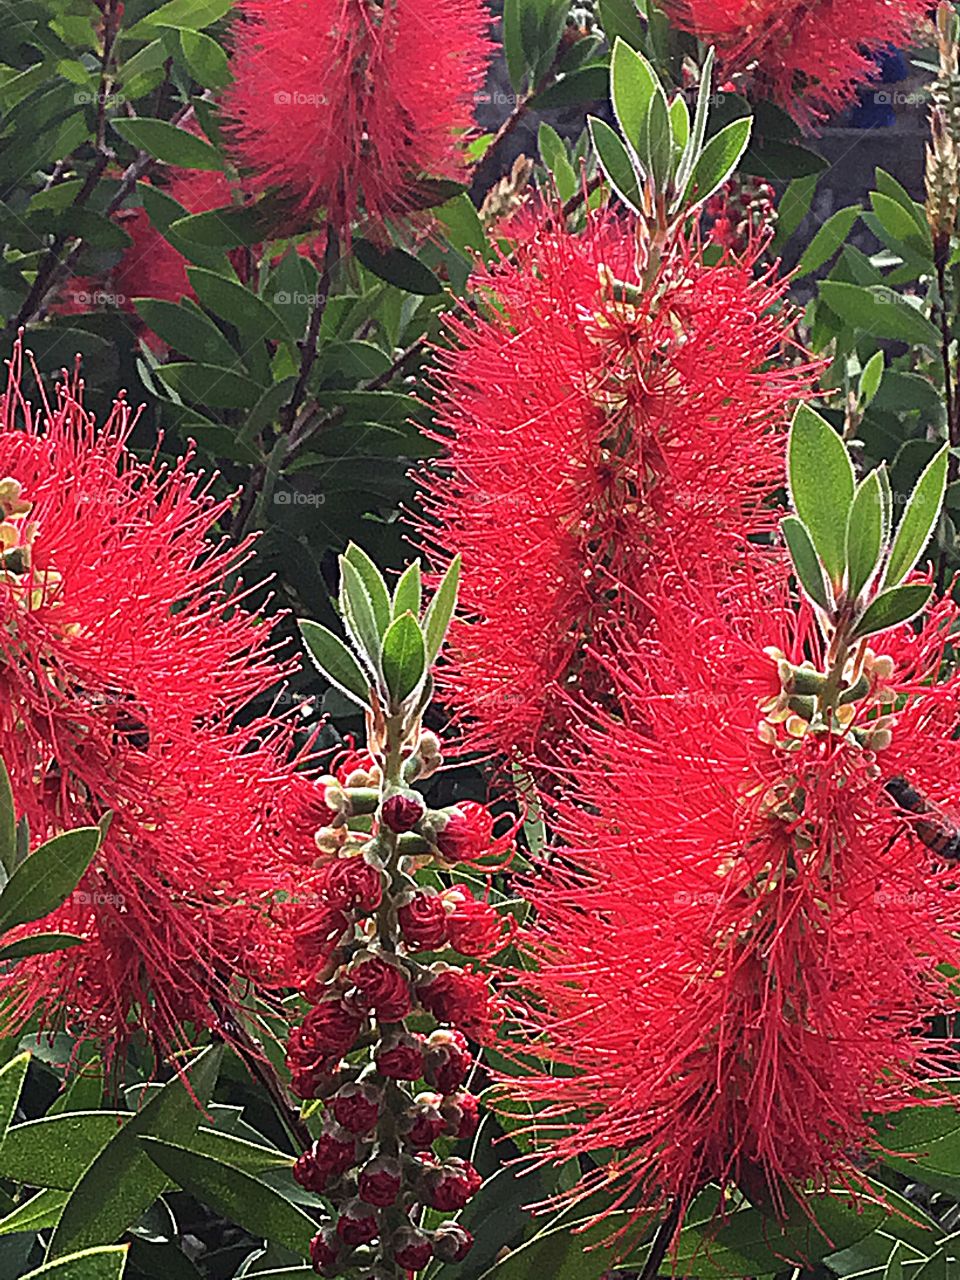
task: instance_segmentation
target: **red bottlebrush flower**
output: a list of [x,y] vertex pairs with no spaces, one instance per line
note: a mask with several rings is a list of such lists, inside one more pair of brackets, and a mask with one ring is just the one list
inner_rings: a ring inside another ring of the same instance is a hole
[[381,1100],[380,1094],[373,1086],[366,1084],[349,1083],[341,1088],[329,1102],[330,1110],[341,1127],[351,1133],[359,1135],[370,1133],[376,1125],[379,1115]]
[[322,906],[307,913],[297,923],[293,932],[293,947],[296,963],[310,978],[322,983],[329,975],[328,970],[333,963],[337,947],[350,922],[343,912],[332,907]]
[[347,1203],[337,1221],[336,1231],[345,1244],[351,1247],[369,1243],[378,1236],[378,1225],[376,1215],[372,1212],[371,1207],[358,1199]]
[[482,857],[494,843],[494,817],[485,806],[476,801],[468,800],[441,811],[442,824],[438,823],[435,839],[437,847],[449,862],[472,862]]
[[424,1070],[424,1042],[422,1036],[403,1033],[388,1039],[378,1050],[375,1056],[375,1065],[379,1073],[386,1078],[411,1081],[421,1078]]
[[327,998],[310,1010],[301,1026],[292,1029],[288,1040],[287,1061],[293,1073],[328,1073],[335,1069],[345,1054],[352,1048],[362,1025],[362,1019],[347,1009],[335,998]]
[[342,1251],[342,1245],[341,1240],[333,1226],[324,1226],[312,1239],[310,1245],[310,1259],[315,1270],[322,1275],[332,1277],[338,1275],[340,1255]]
[[370,752],[353,750],[352,739],[347,739],[352,745],[334,760],[333,773],[343,787],[373,787],[379,782],[380,771]]
[[398,910],[398,920],[404,943],[413,951],[435,951],[445,943],[447,931],[447,913],[441,897],[434,893],[419,891]]
[[915,30],[931,10],[924,0],[867,0],[863,5],[851,0],[815,0],[811,3],[776,4],[766,0],[669,0],[665,9],[676,22],[706,44],[715,45],[722,77],[742,73],[755,98],[772,98],[804,126],[814,125],[851,103],[858,87],[878,77],[878,68],[873,56],[889,48],[901,48],[911,44]]
[[368,1204],[380,1207],[388,1207],[394,1203],[400,1191],[402,1180],[400,1162],[394,1157],[381,1155],[373,1158],[361,1169],[358,1178],[358,1192],[361,1199]]
[[412,830],[424,815],[426,806],[421,796],[413,791],[405,793],[396,793],[386,798],[381,807],[381,818],[386,827],[393,832],[400,833]]
[[[806,733],[798,722],[782,728],[777,652],[791,663],[822,662],[821,643],[807,615],[788,606],[784,592],[748,578],[720,591],[698,586],[668,575],[654,603],[656,632],[620,657],[624,714],[583,729],[583,752],[575,767],[576,795],[562,805],[557,824],[570,870],[548,870],[531,891],[536,919],[525,944],[535,972],[517,975],[530,997],[518,1015],[551,1069],[506,1089],[549,1113],[552,1134],[575,1117],[571,1130],[547,1145],[558,1162],[613,1144],[621,1155],[602,1169],[613,1199],[651,1205],[659,1197],[685,1207],[703,1184],[765,1186],[779,1206],[788,1190],[835,1179],[856,1190],[876,1135],[872,1118],[917,1102],[917,1091],[950,1065],[950,1050],[922,1033],[929,1018],[955,1002],[938,965],[956,962],[959,909],[951,874],[939,869],[884,785],[893,776],[908,778],[937,804],[960,787],[960,675],[936,681],[955,607],[940,605],[917,634],[905,625],[871,640],[883,654],[861,653],[871,690],[851,703],[843,731]],[[877,715],[894,706],[896,723],[882,728]]]
[[489,1036],[492,1014],[488,981],[483,975],[453,968],[448,968],[431,975],[430,980],[417,987],[417,995],[423,1007],[440,1021],[451,1023],[475,1040],[483,1041]]
[[471,1138],[476,1132],[479,1122],[479,1103],[477,1097],[467,1092],[459,1091],[444,1098],[440,1110],[446,1124],[446,1131],[449,1135],[461,1140]]
[[406,1114],[401,1123],[403,1139],[407,1146],[418,1151],[429,1151],[435,1141],[445,1132],[445,1121],[440,1110],[442,1095],[434,1093],[422,1093],[417,1096],[414,1107]]
[[384,8],[362,0],[243,0],[234,33],[233,84],[225,93],[225,110],[234,119],[233,146],[238,163],[250,172],[246,182],[254,192],[274,186],[294,199],[303,211],[325,206],[328,220],[345,230],[361,210],[375,226],[417,207],[417,184],[420,177],[462,178],[466,167],[460,134],[471,126],[473,97],[482,82],[490,46],[486,36],[489,18],[480,0],[442,0],[428,7],[419,0],[399,0]]
[[352,986],[347,997],[351,1005],[365,1012],[372,1012],[380,1022],[392,1023],[401,1021],[410,1011],[412,1004],[408,977],[396,964],[388,961],[379,955],[368,955],[350,965],[347,976]]
[[324,878],[324,896],[339,908],[369,915],[379,907],[383,892],[383,873],[360,856],[351,856],[335,860],[326,866]]
[[457,1223],[452,1221],[440,1224],[434,1232],[433,1241],[434,1256],[443,1261],[454,1263],[462,1261],[467,1255],[473,1243],[473,1237],[471,1233]]
[[473,1060],[465,1037],[458,1030],[438,1029],[427,1039],[425,1062],[423,1074],[427,1082],[443,1094],[450,1094],[464,1082],[473,1064]]
[[112,813],[112,822],[97,858],[80,887],[57,911],[29,928],[78,934],[86,945],[24,960],[0,979],[10,1032],[36,1012],[46,1030],[65,1022],[117,1052],[137,1025],[162,1044],[177,1042],[183,1022],[215,1027],[232,1006],[231,975],[258,977],[272,962],[269,917],[259,909],[252,867],[270,883],[275,870],[290,863],[290,850],[264,823],[263,796],[287,786],[289,734],[279,722],[239,716],[284,673],[271,650],[271,629],[241,607],[242,592],[226,587],[247,554],[207,540],[228,505],[211,501],[205,480],[189,472],[189,458],[164,469],[157,461],[139,462],[126,446],[134,419],[122,402],[99,429],[77,398],[77,387],[65,386],[35,415],[21,395],[19,349],[0,411],[6,486],[18,487],[29,513],[3,505],[6,566],[0,580],[0,752],[10,772],[16,805],[37,841]]
[[404,1225],[396,1234],[393,1241],[393,1257],[398,1265],[410,1271],[415,1272],[424,1269],[434,1256],[432,1238],[419,1228]]
[[[678,241],[648,285],[643,284],[633,227],[601,212],[577,235],[542,216],[513,257],[477,270],[471,295],[494,299],[486,310],[449,321],[452,349],[440,353],[438,440],[447,456],[424,472],[422,538],[436,561],[463,552],[462,616],[453,622],[440,681],[468,747],[509,757],[547,749],[565,731],[573,682],[587,700],[606,697],[610,682],[593,652],[604,649],[612,619],[645,622],[650,585],[680,545],[686,564],[708,563],[717,552],[718,529],[729,528],[735,513],[751,512],[751,528],[769,527],[770,515],[757,512],[758,501],[783,481],[779,439],[792,399],[808,394],[812,370],[769,360],[791,354],[794,322],[772,273],[756,278],[752,257],[706,267],[696,241]],[[636,292],[627,303],[616,281]]]
[[423,1177],[424,1188],[423,1192],[426,1202],[433,1208],[448,1212],[462,1209],[474,1196],[482,1184],[482,1179],[470,1162],[458,1157],[449,1157],[436,1169],[427,1170]]
[[504,941],[503,921],[497,911],[488,904],[477,900],[462,885],[443,891],[441,897],[447,913],[447,932],[449,945],[460,954],[471,957],[488,956],[500,949]]
[[345,811],[347,801],[343,790],[335,780],[329,777],[311,778],[299,773],[293,776],[285,793],[276,803],[274,817],[277,827],[289,841],[304,865],[312,865],[320,856],[315,837],[318,832],[329,825]]

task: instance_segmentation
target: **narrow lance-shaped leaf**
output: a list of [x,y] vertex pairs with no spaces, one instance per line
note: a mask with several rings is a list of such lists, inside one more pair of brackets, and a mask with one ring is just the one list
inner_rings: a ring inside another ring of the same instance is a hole
[[797,577],[803,589],[813,602],[826,611],[829,607],[829,601],[821,565],[808,532],[802,521],[797,516],[787,516],[781,523],[781,529],[788,547]]
[[406,612],[410,612],[415,616],[419,616],[421,607],[422,591],[421,568],[419,558],[407,568],[398,581],[394,593],[392,605],[392,617],[397,617]]
[[684,205],[691,210],[705,201],[728,179],[735,169],[748,145],[752,127],[752,117],[744,117],[732,122],[712,137],[703,149],[695,163],[684,194]]
[[849,595],[856,597],[871,578],[879,563],[882,545],[883,497],[880,478],[874,470],[861,483],[856,492],[849,512],[846,535],[846,554]]
[[124,1273],[128,1249],[127,1245],[101,1246],[83,1250],[47,1263],[22,1276],[22,1280],[120,1280]]
[[75,889],[99,847],[101,836],[99,827],[86,827],[64,832],[37,848],[15,871],[0,896],[0,934],[18,925],[39,919],[58,908]]
[[834,584],[838,587],[842,581],[845,564],[846,524],[855,486],[853,468],[844,443],[828,422],[805,404],[797,409],[791,428],[788,447],[788,484],[794,509],[806,527],[819,556]]
[[676,186],[679,191],[685,191],[691,174],[702,149],[706,131],[714,57],[714,51],[712,47],[707,53],[701,72],[694,117],[688,141],[678,167],[676,178]]
[[0,866],[4,869],[8,876],[12,873],[16,863],[16,821],[13,796],[8,773],[4,762],[0,758]]
[[634,213],[640,213],[642,206],[642,197],[636,173],[629,155],[622,141],[614,130],[603,121],[595,117],[588,117],[588,130],[602,170],[614,190]]
[[344,557],[358,573],[367,590],[381,639],[391,619],[391,605],[389,593],[381,573],[370,557],[356,544],[352,542],[348,545]]
[[344,695],[363,708],[369,707],[369,680],[365,675],[354,657],[338,637],[322,625],[305,619],[299,625],[307,651],[314,663],[327,680]]
[[880,386],[884,370],[884,356],[882,351],[877,351],[870,358],[861,371],[858,386],[858,403],[861,409],[867,408],[875,397]]
[[882,592],[868,606],[853,632],[855,638],[877,633],[909,620],[921,612],[932,595],[932,586],[925,584],[912,584],[904,586],[894,587]]
[[916,565],[926,546],[939,515],[946,487],[948,467],[948,446],[944,445],[921,475],[907,503],[895,535],[883,581],[884,586],[891,586],[903,580]]
[[426,611],[423,622],[426,645],[428,665],[432,665],[440,651],[455,611],[459,586],[461,567],[461,557],[458,553],[451,562]]
[[611,60],[611,99],[615,115],[628,145],[636,152],[646,172],[650,171],[650,154],[647,144],[648,119],[655,100],[661,97],[665,119],[667,115],[666,102],[661,85],[653,69],[643,56],[618,37],[615,39]]
[[393,706],[402,702],[416,689],[424,675],[427,667],[426,646],[420,625],[411,613],[405,613],[393,621],[388,629],[383,642],[382,661],[384,680]]
[[371,672],[378,676],[380,669],[380,653],[381,639],[371,599],[361,576],[351,563],[341,556],[340,560],[341,582],[339,604],[345,627],[360,656],[367,664]]

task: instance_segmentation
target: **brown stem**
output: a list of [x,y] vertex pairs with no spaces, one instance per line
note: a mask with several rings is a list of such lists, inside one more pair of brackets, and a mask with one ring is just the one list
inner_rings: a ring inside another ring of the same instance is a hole
[[651,1244],[650,1252],[638,1280],[654,1280],[658,1275],[665,1256],[680,1223],[681,1211],[680,1199],[676,1199],[658,1227]]

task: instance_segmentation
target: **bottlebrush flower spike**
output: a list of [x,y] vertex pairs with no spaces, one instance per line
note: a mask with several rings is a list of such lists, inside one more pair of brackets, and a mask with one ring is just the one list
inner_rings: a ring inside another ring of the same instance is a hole
[[879,75],[874,56],[886,49],[909,46],[919,24],[928,16],[931,6],[923,0],[815,0],[811,3],[778,4],[770,0],[669,0],[665,8],[672,19],[704,43],[715,46],[721,75],[742,75],[756,99],[772,98],[805,127],[815,126],[853,101],[857,88]]
[[[525,757],[561,735],[567,718],[566,695],[574,681],[585,698],[597,697],[609,683],[586,647],[603,651],[612,619],[644,620],[646,594],[673,546],[692,564],[717,553],[718,532],[747,510],[758,530],[768,524],[757,503],[781,482],[780,441],[789,402],[808,393],[811,367],[790,363],[793,319],[771,274],[756,278],[751,256],[708,269],[696,242],[680,240],[646,282],[631,227],[608,213],[593,215],[584,234],[572,234],[547,210],[524,236],[514,256],[477,270],[471,289],[492,302],[479,316],[455,316],[449,321],[450,349],[440,351],[439,441],[446,457],[423,473],[423,538],[436,561],[453,549],[463,552],[462,616],[453,624],[446,663],[437,676],[469,748]],[[773,355],[788,358],[773,370],[766,365]]]
[[[624,715],[582,729],[583,750],[558,822],[568,871],[548,870],[530,889],[536,917],[524,943],[532,968],[520,974],[524,1050],[546,1060],[543,1072],[502,1087],[536,1106],[536,1125],[548,1159],[560,1161],[605,1147],[619,1153],[573,1194],[586,1194],[613,1179],[610,1204],[642,1213],[667,1200],[684,1210],[705,1182],[735,1185],[784,1209],[787,1196],[829,1183],[865,1190],[863,1154],[884,1144],[871,1119],[917,1101],[916,1090],[956,1063],[948,1047],[924,1034],[928,1017],[955,1005],[940,963],[957,964],[959,913],[954,881],[918,837],[920,819],[897,806],[885,784],[900,775],[940,802],[960,788],[960,674],[936,682],[955,605],[938,605],[918,634],[901,624],[860,649],[861,682],[833,731],[819,730],[790,709],[784,675],[806,658],[818,669],[824,656],[810,611],[750,574],[727,589],[699,586],[677,575],[666,575],[654,601],[657,623],[635,647],[619,651]],[[893,731],[878,741],[879,721],[896,705]]]
[[428,5],[421,0],[394,0],[382,6],[373,0],[244,0],[234,32],[233,84],[224,97],[227,113],[234,118],[233,149],[251,191],[276,187],[306,211],[325,206],[327,219],[345,231],[360,209],[374,225],[418,207],[416,185],[421,178],[461,178],[466,170],[461,136],[471,125],[474,96],[482,82],[490,47],[487,37],[489,18],[480,0],[444,0]]
[[0,412],[5,478],[1,484],[3,565],[0,575],[0,752],[8,768],[18,811],[26,815],[35,841],[113,813],[96,865],[63,907],[35,927],[80,934],[87,942],[67,952],[25,959],[1,978],[6,1034],[37,1012],[45,1029],[66,1022],[83,1034],[102,1038],[109,1053],[123,1045],[135,1022],[162,1043],[176,1042],[182,1021],[215,1024],[218,1008],[231,1008],[230,977],[273,964],[273,942],[256,905],[250,866],[274,889],[273,870],[297,864],[293,853],[263,820],[264,796],[287,789],[289,736],[279,721],[252,717],[240,728],[234,718],[253,698],[268,692],[285,670],[272,651],[271,627],[242,608],[243,591],[226,587],[249,550],[218,548],[208,538],[224,510],[184,459],[168,468],[135,459],[127,444],[134,417],[121,401],[99,429],[78,399],[78,385],[59,387],[55,401],[34,414],[20,393],[21,355],[17,348]]

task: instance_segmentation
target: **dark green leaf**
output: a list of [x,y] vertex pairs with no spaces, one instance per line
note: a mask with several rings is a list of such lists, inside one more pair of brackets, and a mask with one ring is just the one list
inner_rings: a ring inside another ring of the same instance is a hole
[[59,1114],[11,1126],[0,1148],[0,1176],[34,1186],[70,1190],[101,1151],[130,1117],[114,1111],[82,1111]]
[[156,371],[163,382],[176,394],[195,404],[221,408],[251,408],[258,402],[263,390],[258,384],[233,369],[201,363],[184,362],[161,365]]
[[22,1053],[15,1057],[0,1070],[0,1145],[4,1140],[17,1108],[31,1057],[28,1053]]
[[868,606],[853,632],[855,638],[877,633],[907,621],[923,610],[932,594],[932,587],[925,584],[912,584],[891,588],[882,592]]
[[813,272],[834,256],[848,236],[861,211],[859,205],[838,210],[821,225],[802,255],[797,268],[797,275],[802,276]]
[[504,49],[509,76],[512,88],[519,94],[526,78],[527,64],[521,37],[520,20],[520,0],[504,0],[502,27]]
[[581,68],[561,78],[530,100],[530,108],[535,111],[543,111],[598,101],[607,98],[609,87],[609,70],[605,64],[593,64]]
[[294,1162],[294,1157],[275,1149],[223,1131],[201,1125],[193,1136],[185,1140],[183,1145],[190,1150],[251,1174],[257,1174],[272,1169],[290,1167]]
[[384,680],[393,705],[399,705],[417,688],[426,671],[427,661],[424,637],[417,619],[410,613],[404,613],[391,623],[383,639],[382,662]]
[[391,605],[390,596],[382,575],[373,561],[357,544],[350,542],[344,555],[347,562],[357,571],[367,591],[371,604],[378,634],[382,638],[391,619]]
[[14,872],[0,896],[0,934],[16,926],[42,918],[63,904],[76,887],[99,848],[101,833],[98,827],[87,827],[64,832],[38,847]]
[[418,558],[405,570],[398,581],[394,591],[392,605],[392,616],[397,617],[408,611],[419,618],[421,606],[421,594],[422,590],[420,562]]
[[752,122],[751,117],[743,117],[732,122],[716,134],[708,141],[694,165],[685,193],[685,204],[690,207],[701,204],[727,180],[736,167],[746,148],[750,137]]
[[824,581],[823,571],[808,531],[802,521],[797,516],[788,516],[780,524],[799,582],[810,598],[823,609],[829,608],[829,601]]
[[77,935],[53,932],[30,935],[0,948],[0,962],[14,960],[36,955],[51,953],[84,944],[85,939]]
[[354,702],[366,709],[369,705],[369,693],[370,683],[352,654],[336,635],[318,623],[304,620],[299,625],[308,653],[320,671],[331,684]]
[[162,5],[148,14],[125,34],[139,38],[145,38],[151,28],[166,26],[179,29],[199,30],[212,24],[225,15],[231,8],[233,0],[168,0],[168,3]]
[[893,198],[880,192],[875,191],[869,194],[873,210],[880,227],[893,243],[893,248],[905,243],[911,250],[932,261],[933,247],[931,233],[925,221],[920,228],[912,214]]
[[858,403],[861,409],[868,408],[877,394],[883,377],[885,364],[883,352],[879,351],[873,354],[861,370],[858,386]]
[[601,167],[614,190],[635,213],[639,213],[642,206],[642,197],[636,174],[629,155],[622,141],[613,129],[597,117],[588,117],[588,127],[591,139]]
[[766,140],[748,149],[741,160],[740,169],[742,173],[762,178],[768,181],[783,181],[819,175],[827,168],[827,161],[810,149],[788,142],[777,140]]
[[16,857],[16,820],[13,797],[8,773],[4,762],[0,758],[0,866],[9,875],[14,869]]
[[239,362],[239,357],[221,331],[202,313],[181,303],[177,304],[157,299],[142,298],[134,300],[135,309],[146,325],[175,351],[201,360],[206,364],[226,367]]
[[793,179],[779,201],[777,225],[772,247],[775,252],[780,252],[806,216],[810,208],[817,183],[817,174]]
[[111,1247],[97,1247],[83,1250],[47,1263],[23,1276],[21,1280],[119,1280],[123,1276],[127,1254],[127,1245]]
[[180,33],[180,43],[185,61],[194,78],[205,88],[220,89],[230,83],[231,77],[227,56],[221,45],[205,34],[184,29]]
[[270,1187],[247,1174],[211,1158],[155,1138],[143,1137],[140,1142],[152,1161],[170,1178],[196,1198],[253,1234],[289,1248],[305,1258],[317,1226],[309,1216]]
[[788,470],[789,488],[795,511],[806,527],[821,560],[833,582],[839,587],[844,572],[847,517],[854,491],[854,473],[845,444],[830,424],[808,406],[802,404],[796,411],[790,433],[788,451]]
[[946,487],[948,466],[948,446],[943,446],[921,475],[908,501],[898,526],[883,579],[883,586],[892,586],[903,580],[916,565],[926,546],[939,515]]
[[112,1138],[75,1185],[49,1244],[49,1256],[56,1257],[94,1242],[116,1240],[157,1198],[167,1186],[166,1178],[158,1172],[138,1143],[140,1138],[157,1131],[172,1139],[188,1139],[196,1130],[213,1092],[223,1053],[222,1044],[202,1050],[185,1070],[186,1080],[178,1076],[163,1086]]
[[644,22],[639,12],[635,0],[599,0],[599,13],[601,25],[610,44],[618,37],[635,49],[641,48],[644,42],[645,31]]
[[216,315],[234,325],[250,343],[267,338],[278,338],[285,335],[286,329],[279,315],[268,305],[242,284],[217,273],[200,267],[191,267],[187,273],[201,303]]
[[170,165],[185,169],[222,170],[224,166],[222,159],[216,149],[208,142],[183,129],[160,120],[141,118],[124,118],[112,117],[111,124],[116,132],[133,146]]
[[0,1221],[0,1235],[6,1235],[29,1231],[34,1232],[48,1229],[55,1226],[69,1193],[63,1190],[47,1189],[39,1192],[15,1209]]
[[820,296],[840,319],[873,337],[924,345],[935,351],[939,344],[939,333],[931,321],[919,310],[892,290],[882,285],[864,287],[853,284],[828,280],[820,284]]
[[382,638],[372,600],[362,576],[353,564],[341,555],[339,559],[341,578],[339,598],[339,607],[346,630],[358,654],[375,676],[380,674],[380,651]]
[[[648,134],[647,123],[654,99],[663,97],[663,90],[653,69],[644,57],[623,40],[618,38],[614,42],[611,61],[610,80],[611,99],[615,115],[625,139],[637,154],[646,173],[650,172],[650,155],[647,143]],[[665,97],[662,105],[666,108]]]
[[368,240],[356,239],[353,243],[353,250],[359,262],[376,276],[407,292],[420,295],[434,295],[442,292],[442,285],[436,276],[420,261],[396,246],[383,251]]
[[461,568],[461,557],[458,553],[451,562],[432,598],[423,619],[423,630],[426,643],[426,660],[428,666],[432,666],[440,651],[455,611],[459,587]]

